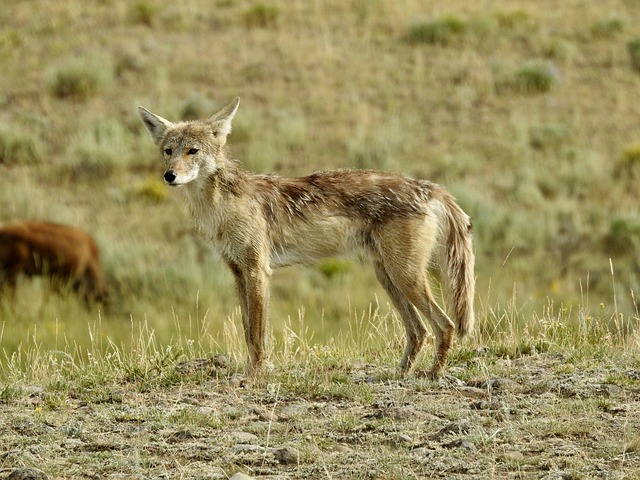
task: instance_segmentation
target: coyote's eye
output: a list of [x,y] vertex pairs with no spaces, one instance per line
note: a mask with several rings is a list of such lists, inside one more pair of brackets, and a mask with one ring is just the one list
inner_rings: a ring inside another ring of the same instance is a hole
[[172,153],[172,149],[170,148],[168,148],[164,150],[164,152],[165,154],[170,156]]
[[191,155],[192,155],[196,154],[199,150],[195,148],[192,148],[188,150],[188,154]]

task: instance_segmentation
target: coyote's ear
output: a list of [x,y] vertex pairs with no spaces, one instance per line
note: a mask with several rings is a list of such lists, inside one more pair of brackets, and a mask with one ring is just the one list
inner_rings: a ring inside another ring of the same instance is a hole
[[223,145],[226,143],[226,138],[231,131],[231,122],[238,108],[240,100],[237,96],[231,103],[224,107],[212,116],[209,120],[215,127],[215,135],[219,142]]
[[144,125],[153,139],[154,143],[159,144],[162,140],[166,132],[173,124],[169,121],[159,116],[154,114],[142,107],[138,107],[139,114]]

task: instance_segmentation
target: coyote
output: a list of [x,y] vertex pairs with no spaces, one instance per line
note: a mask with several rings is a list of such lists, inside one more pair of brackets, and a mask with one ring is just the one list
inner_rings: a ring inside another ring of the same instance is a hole
[[[171,186],[182,187],[197,233],[220,255],[233,273],[240,300],[245,337],[249,354],[249,372],[256,373],[264,362],[266,341],[265,328],[269,290],[269,278],[274,268],[296,264],[310,263],[323,258],[355,254],[372,260],[377,278],[401,315],[406,332],[407,344],[399,368],[401,375],[409,371],[425,340],[427,329],[418,311],[428,320],[435,334],[436,348],[435,360],[429,374],[434,377],[440,373],[445,363],[455,328],[461,337],[473,328],[474,262],[470,219],[445,190],[434,183],[372,170],[334,170],[318,172],[301,178],[289,178],[248,172],[232,159],[225,146],[239,102],[237,98],[208,119],[173,123],[139,106],[139,114],[154,142],[160,149],[165,164],[164,181]],[[449,298],[455,324],[435,301],[430,289],[427,269],[433,255],[437,259]]]
[[15,298],[17,279],[20,274],[31,276],[41,275],[50,277],[56,287],[62,282],[69,282],[72,288],[82,294],[86,301],[106,302],[108,298],[108,290],[104,281],[100,267],[100,256],[98,248],[92,237],[84,231],[74,227],[46,222],[24,222],[8,224],[0,228],[0,287],[9,289],[12,298]]

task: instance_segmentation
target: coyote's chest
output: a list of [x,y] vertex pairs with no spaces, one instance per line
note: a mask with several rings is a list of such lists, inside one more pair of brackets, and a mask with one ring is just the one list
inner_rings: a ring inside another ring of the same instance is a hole
[[362,222],[334,212],[311,210],[303,219],[286,215],[267,216],[259,202],[248,201],[248,197],[239,197],[219,195],[193,189],[185,189],[186,197],[196,232],[208,245],[228,262],[240,264],[245,262],[247,255],[258,254],[266,265],[273,268],[296,264],[307,264],[327,257],[360,255],[365,252],[366,236]]

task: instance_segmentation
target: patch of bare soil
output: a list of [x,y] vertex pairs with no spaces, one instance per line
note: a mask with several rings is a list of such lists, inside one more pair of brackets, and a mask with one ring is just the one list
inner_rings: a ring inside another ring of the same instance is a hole
[[600,362],[587,368],[569,366],[565,357],[543,353],[512,360],[497,360],[483,373],[471,373],[462,367],[451,366],[444,377],[435,382],[413,378],[396,380],[380,367],[362,364],[340,372],[321,385],[301,377],[314,375],[310,371],[269,373],[267,381],[251,384],[241,375],[233,373],[223,358],[182,363],[174,373],[186,380],[152,388],[127,384],[83,387],[79,385],[57,391],[27,384],[3,393],[0,402],[0,478],[22,479],[65,478],[163,478],[226,479],[240,471],[252,478],[292,479],[321,478],[478,478],[570,479],[577,478],[640,478],[640,371],[628,364]]

